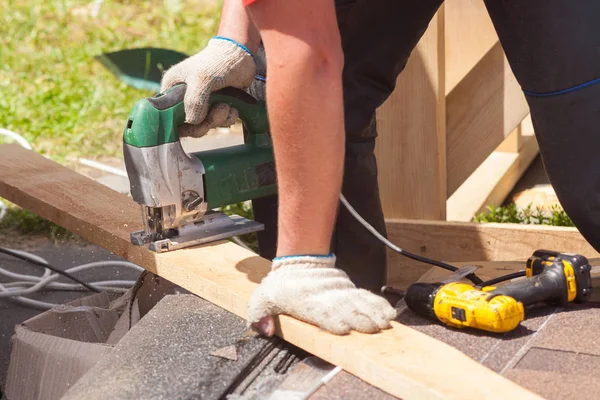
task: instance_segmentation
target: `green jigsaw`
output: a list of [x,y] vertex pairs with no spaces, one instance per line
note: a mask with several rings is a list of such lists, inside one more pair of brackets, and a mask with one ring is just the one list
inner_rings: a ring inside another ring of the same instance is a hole
[[181,145],[178,129],[186,120],[183,101],[186,89],[186,84],[179,84],[163,92],[137,102],[130,113],[124,132],[123,150],[126,168],[129,179],[132,198],[141,205],[144,229],[131,233],[131,240],[134,244],[147,247],[156,252],[163,252],[215,241],[264,229],[264,225],[236,215],[228,216],[214,209],[232,204],[276,194],[277,186],[274,159],[265,103],[257,100],[244,91],[229,87],[212,93],[209,99],[209,105],[224,103],[236,108],[247,133],[245,144],[187,154]]

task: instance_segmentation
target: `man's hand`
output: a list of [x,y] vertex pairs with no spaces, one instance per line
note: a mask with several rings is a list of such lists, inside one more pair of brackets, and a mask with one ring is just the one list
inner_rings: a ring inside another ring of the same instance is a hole
[[390,323],[397,315],[395,309],[383,298],[363,289],[358,289],[343,271],[335,268],[335,256],[296,256],[276,258],[273,263],[272,270],[263,280],[249,301],[247,319],[261,332],[269,336],[274,334],[273,315],[286,314],[298,319],[318,326],[335,334],[348,334],[352,329],[367,333],[375,333],[390,327]]
[[228,86],[244,89],[250,86],[255,76],[256,66],[252,55],[248,49],[233,40],[221,37],[215,37],[210,40],[206,48],[197,54],[175,65],[166,71],[161,83],[161,92],[179,83],[186,83],[187,87],[184,101],[186,117],[186,124],[182,126],[179,132],[181,136],[187,136],[200,137],[206,134],[210,129],[218,127],[227,127],[233,125],[239,116],[237,110],[225,104],[215,104],[209,112],[208,100],[211,93]]

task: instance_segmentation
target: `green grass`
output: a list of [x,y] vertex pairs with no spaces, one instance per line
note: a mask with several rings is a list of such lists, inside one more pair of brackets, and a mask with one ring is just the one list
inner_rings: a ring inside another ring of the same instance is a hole
[[47,237],[54,243],[59,243],[67,241],[75,237],[72,233],[61,227],[30,212],[9,204],[7,208],[4,216],[0,221],[0,234],[7,236],[12,235],[25,235],[29,236],[34,235]]
[[31,142],[35,150],[58,161],[70,156],[120,156],[123,127],[129,112],[136,101],[153,93],[131,88],[122,83],[95,60],[94,56],[110,51],[147,46],[168,48],[190,54],[197,52],[205,46],[209,38],[216,33],[221,1],[184,0],[146,1],[120,0],[104,1],[97,18],[89,16],[92,0],[22,0],[0,0],[0,127],[17,132]]
[[574,225],[571,219],[561,207],[557,205],[552,206],[550,210],[545,211],[539,207],[533,208],[531,204],[524,209],[518,209],[514,203],[501,207],[489,206],[487,212],[481,213],[474,218],[474,222],[485,223],[506,223],[529,224],[573,227]]
[[[96,18],[89,16],[93,0],[0,0],[0,110],[0,127],[19,133],[32,143],[34,150],[62,163],[69,157],[122,156],[122,131],[129,112],[136,101],[153,93],[126,86],[93,58],[101,53],[139,47],[161,47],[192,54],[202,49],[217,29],[222,0],[167,0],[161,1],[105,0]],[[71,236],[67,231],[31,213],[11,206],[5,218],[0,224],[0,233],[43,234],[57,241]],[[0,135],[0,144],[5,140]]]

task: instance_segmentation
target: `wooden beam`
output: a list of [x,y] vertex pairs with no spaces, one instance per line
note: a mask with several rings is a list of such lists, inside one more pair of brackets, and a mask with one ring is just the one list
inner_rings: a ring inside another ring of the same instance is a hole
[[445,94],[450,93],[456,86],[494,45],[498,42],[498,37],[484,3],[480,0],[446,0],[444,4],[445,8],[445,73],[446,77]]
[[500,206],[526,171],[539,152],[538,144],[534,136],[525,136],[519,152],[510,152],[494,151],[456,191],[450,197],[447,202],[447,220],[467,222],[471,221],[475,215],[485,211],[489,205]]
[[[525,263],[513,261],[511,262],[489,261],[470,261],[469,264],[479,267],[476,272],[476,275],[480,278],[485,281],[502,276],[525,270]],[[451,272],[436,267],[432,267],[417,281],[422,282],[435,282],[446,279]],[[600,262],[600,258],[591,258],[587,260],[592,266],[596,265]],[[596,280],[600,277],[598,271],[592,271],[591,275],[593,280]],[[460,281],[467,283],[473,283],[465,278]],[[600,287],[598,291],[600,295]],[[523,278],[515,278],[518,279],[525,279]]]
[[[513,224],[487,224],[435,221],[387,220],[388,237],[394,243],[406,250],[422,256],[449,262],[470,262],[474,260],[489,261],[525,261],[535,250],[546,249],[581,254],[590,258],[599,257],[598,253],[583,237],[576,228]],[[414,262],[390,251],[388,266],[388,283],[404,288],[414,282],[430,268],[428,264]]]
[[[129,239],[129,232],[141,228],[139,208],[131,199],[28,150],[15,145],[1,145],[0,150],[0,195],[20,206],[39,214],[124,258],[141,266],[237,315],[245,317],[248,299],[271,267],[268,261],[230,242],[222,242],[160,254],[132,245]],[[310,325],[286,316],[280,316],[277,320],[277,334],[287,341],[353,374],[367,382],[393,395],[406,399],[539,399],[541,398],[486,368],[454,348],[394,321],[393,328],[372,336],[355,332],[342,337],[330,334]]]
[[445,219],[446,206],[445,137],[444,48],[443,5],[432,21],[410,57],[405,69],[398,78],[396,89],[377,113],[378,137],[376,146],[380,191],[384,213],[389,218]]
[[523,122],[520,123],[504,140],[498,147],[495,151],[505,152],[518,153],[522,145],[522,126]]
[[499,43],[492,48],[447,97],[447,193],[450,197],[475,170],[521,122],[529,112],[523,93],[508,64],[502,48]]
[[[475,272],[478,277],[485,281],[501,276],[525,270],[525,263],[523,262],[512,261],[508,262],[492,261],[469,261],[469,264],[479,267]],[[424,274],[419,278],[418,282],[435,282],[443,280],[448,277],[451,272],[436,267],[432,267]],[[462,279],[461,282],[468,283],[466,282],[473,283],[466,279]]]

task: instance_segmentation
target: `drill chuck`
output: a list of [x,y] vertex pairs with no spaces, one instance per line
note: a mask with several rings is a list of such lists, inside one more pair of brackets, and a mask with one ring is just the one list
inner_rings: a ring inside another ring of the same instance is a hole
[[414,312],[425,317],[436,319],[437,318],[434,311],[434,302],[436,294],[441,287],[440,283],[416,283],[409,286],[405,295],[404,300],[408,308]]

